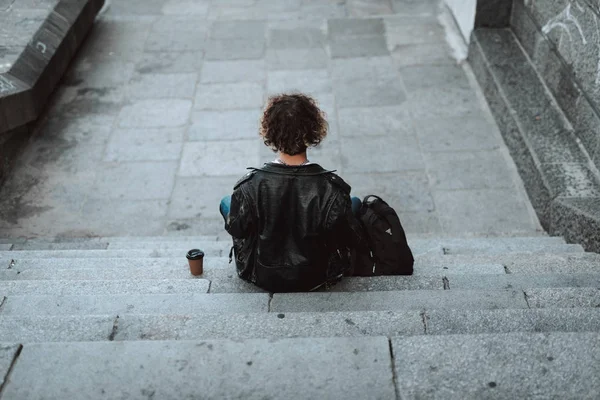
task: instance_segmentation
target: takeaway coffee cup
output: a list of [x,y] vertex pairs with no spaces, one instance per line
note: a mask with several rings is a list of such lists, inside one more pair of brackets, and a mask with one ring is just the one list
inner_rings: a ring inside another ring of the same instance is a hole
[[203,265],[204,251],[197,249],[191,249],[186,255],[189,265],[191,274],[195,276],[202,275],[203,271]]

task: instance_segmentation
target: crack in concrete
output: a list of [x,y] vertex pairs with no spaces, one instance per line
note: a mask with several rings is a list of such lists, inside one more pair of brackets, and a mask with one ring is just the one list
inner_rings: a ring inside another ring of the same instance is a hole
[[7,269],[11,269],[16,265],[16,261],[13,259],[12,258]]
[[113,323],[112,331],[111,332],[108,338],[109,341],[114,341],[116,335],[118,330],[118,326],[119,318],[121,318],[117,315]]
[[449,279],[445,276],[442,278],[443,282],[443,289],[446,290],[450,290],[450,286]]
[[3,307],[7,299],[7,297],[6,296],[2,296],[2,299],[0,301],[0,314],[2,313]]
[[504,270],[506,274],[512,274],[512,273],[507,265],[503,265]]
[[273,295],[273,293],[269,293],[268,307],[267,312],[271,312],[271,305],[273,298],[274,293]]
[[395,365],[395,361],[393,349],[392,340],[388,337],[388,341],[390,356],[390,362],[392,373],[392,379],[394,387],[395,394],[395,398],[396,400],[400,400],[400,395],[399,390],[397,384],[397,378]]
[[527,307],[531,309],[531,305],[530,307],[528,296],[526,292],[524,291],[523,291],[525,302],[526,300]]
[[427,318],[426,310],[425,310],[420,313],[420,314],[423,324],[424,334],[427,335],[428,333],[428,327],[427,322],[428,316]]
[[10,376],[13,370],[18,358],[20,355],[23,349],[23,345],[19,343],[19,346],[12,360],[7,372],[4,377],[3,382],[0,386],[0,398],[1,400],[4,389],[7,385],[10,379]]

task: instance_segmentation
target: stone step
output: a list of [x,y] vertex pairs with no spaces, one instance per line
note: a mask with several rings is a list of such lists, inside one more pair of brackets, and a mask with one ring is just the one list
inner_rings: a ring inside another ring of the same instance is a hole
[[[47,270],[49,274],[58,269],[83,269],[88,268],[99,269],[120,269],[141,268],[150,270],[163,268],[169,270],[177,269],[183,272],[188,269],[188,264],[186,259],[179,256],[175,258],[149,258],[145,257],[133,258],[44,258],[39,259],[35,258],[23,259],[17,258],[1,260],[0,269],[3,268],[21,273],[30,270]],[[414,275],[425,275],[444,274],[449,272],[459,274],[463,273],[468,274],[473,273],[484,274],[506,274],[504,267],[501,263],[494,263],[494,257],[490,256],[487,263],[469,263],[467,259],[456,262],[449,262],[445,259],[453,256],[439,255],[435,257],[426,256],[425,261],[421,262],[421,257],[416,256]],[[228,257],[215,257],[207,256],[204,260],[204,270],[217,269],[235,270],[235,264],[229,262]]]
[[[422,274],[411,276],[347,277],[327,291],[337,292],[406,290],[461,289],[523,289],[532,287],[541,288],[572,287],[600,287],[600,268],[596,274],[548,274],[536,275],[514,274],[468,274],[440,273],[434,271],[429,275]],[[0,271],[0,293],[2,293],[2,281],[39,282],[39,287],[46,285],[58,283],[58,286],[65,287],[69,286],[69,281],[98,281],[138,281],[163,280],[167,281],[200,280],[210,283],[210,293],[229,293],[262,292],[259,288],[240,279],[234,268],[206,268],[202,277],[192,277],[186,264],[176,268],[159,267],[141,268],[88,268],[46,269],[35,268],[21,271],[14,269]],[[28,284],[32,288],[37,286]]]
[[495,263],[503,266],[503,273],[518,274],[577,273],[597,273],[600,269],[600,254],[592,253],[565,253],[543,254],[509,253],[510,254],[487,255],[477,254],[463,255],[428,256],[426,255],[415,259],[415,269],[418,270],[421,266],[434,264],[444,268],[454,271],[457,265],[471,265]]
[[[184,258],[190,247],[170,248],[166,245],[160,248],[149,249],[115,250],[44,250],[0,251],[0,262],[13,259],[50,258],[159,258]],[[515,246],[482,248],[472,247],[456,247],[446,248],[433,244],[425,244],[421,246],[415,246],[411,247],[415,256],[436,255],[446,254],[468,254],[472,253],[481,254],[504,254],[508,252],[549,253],[557,253],[584,252],[580,245],[565,244],[551,245],[532,245],[523,250]],[[201,246],[195,246],[202,248],[208,256],[226,257],[231,249],[230,243],[220,242],[208,242]]]
[[[599,370],[600,360],[599,333],[520,333],[400,337],[389,339],[382,336],[364,337],[310,338],[181,341],[80,342],[26,344],[23,348],[2,393],[4,400],[22,399],[77,398],[84,392],[87,398],[130,398],[132,393],[153,398],[236,398],[252,399],[267,398],[305,398],[392,399],[398,393],[404,398],[525,398],[533,396],[541,398],[593,398],[600,390]],[[97,382],[102,382],[101,393]]]
[[[182,314],[267,312],[270,299],[267,293],[205,294],[187,294],[146,294],[84,295],[15,295],[6,297],[2,307],[2,315],[24,316],[33,315],[109,315],[132,314]],[[5,295],[0,292],[0,300]]]
[[305,313],[271,313],[223,314],[151,314],[139,315],[123,314],[119,315],[63,316],[0,316],[0,341],[25,343],[38,342],[167,340],[231,339],[302,337],[349,337],[362,336],[437,335],[524,332],[600,332],[600,309],[516,309],[494,310],[417,310]]
[[426,336],[391,339],[394,362],[395,377],[398,392],[403,398],[412,399],[430,398],[449,399],[471,399],[568,398],[572,399],[597,398],[600,391],[600,333],[519,333],[442,336]]
[[[167,314],[182,314],[214,312],[262,312],[268,310],[279,313],[286,312],[368,311],[442,309],[472,310],[477,309],[543,308],[597,307],[600,302],[600,288],[555,288],[549,289],[529,288],[524,290],[427,290],[405,291],[339,292],[296,293],[276,294],[270,299],[267,293],[178,294],[132,295],[45,295],[7,296],[2,309],[3,315],[81,315],[104,314]],[[0,298],[6,295],[0,293]]]
[[42,280],[8,280],[0,281],[0,294],[5,296],[24,295],[50,295],[54,296],[75,295],[123,295],[178,294],[208,293],[210,281],[206,279],[144,279],[142,280],[54,280],[50,282]]
[[[513,274],[580,273],[597,273],[600,269],[600,254],[590,253],[525,254],[521,253],[511,254],[485,255],[476,254],[470,255],[427,255],[417,256],[415,260],[415,275],[442,273],[506,274],[507,272]],[[66,258],[26,259],[13,258],[1,260],[0,268],[8,268],[22,272],[31,269],[43,269],[92,268],[98,269],[109,268],[117,268],[121,269],[130,268],[187,268],[187,262],[185,257],[169,258],[129,258]],[[226,257],[214,257],[206,256],[205,261],[205,268],[235,268]]]
[[[43,258],[177,258],[185,260],[185,256],[189,247],[176,249],[144,249],[122,250],[36,250],[10,251],[0,251],[0,260]],[[212,242],[204,246],[200,246],[207,256],[227,257],[232,246],[228,243],[220,242]]]
[[[151,239],[137,238],[96,238],[76,240],[72,242],[64,241],[47,241],[35,239],[19,244],[13,244],[12,250],[84,250],[101,249],[122,250],[156,250],[187,249],[197,247],[210,247],[215,241],[225,246],[232,243],[230,238],[221,238],[214,236],[200,236],[185,238],[167,238],[159,237]],[[457,254],[477,252],[495,253],[521,251],[534,251],[554,245],[566,245],[561,237],[542,237],[510,237],[488,238],[409,238],[409,244],[415,252],[421,253],[443,249],[449,254]],[[578,247],[568,246],[570,250]]]
[[117,343],[113,342],[47,343],[25,345],[12,372],[9,383],[3,390],[3,400],[26,399],[79,399],[83,396],[88,399],[149,399],[312,399],[321,398],[392,399],[395,395],[391,365],[389,341],[384,337],[364,337],[360,338],[299,338],[274,341],[255,339],[241,341],[221,340],[211,341],[131,342]]
[[436,290],[352,292],[311,293],[288,293],[274,294],[270,306],[270,312],[317,312],[340,311],[373,311],[411,309],[456,309],[460,310],[526,308],[560,308],[583,307],[600,307],[600,288],[535,288],[499,290]]
[[[108,248],[110,243],[112,248],[119,249],[124,249],[135,248],[135,244],[141,242],[153,242],[159,244],[167,242],[176,242],[181,243],[184,247],[197,245],[199,243],[222,241],[226,241],[225,238],[221,238],[217,235],[212,235],[208,236],[199,236],[187,238],[177,237],[108,237],[82,238],[57,238],[53,239],[39,238],[23,240],[17,240],[12,243],[12,250],[70,250],[103,249]],[[231,241],[231,237],[226,237],[227,241]],[[130,242],[133,246],[125,246]]]

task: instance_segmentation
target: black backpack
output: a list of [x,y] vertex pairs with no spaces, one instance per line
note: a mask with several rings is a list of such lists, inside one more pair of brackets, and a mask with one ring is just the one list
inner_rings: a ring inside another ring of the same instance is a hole
[[354,259],[354,275],[359,276],[390,275],[412,275],[414,260],[412,253],[408,245],[403,227],[395,210],[379,197],[374,195],[365,196],[357,216],[363,230],[369,249],[360,249],[355,252]]

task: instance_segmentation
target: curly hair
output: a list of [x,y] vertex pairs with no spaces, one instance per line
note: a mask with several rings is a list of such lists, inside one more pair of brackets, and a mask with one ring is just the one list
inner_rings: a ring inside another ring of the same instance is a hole
[[303,153],[309,147],[318,145],[327,135],[328,126],[325,113],[319,109],[315,100],[309,96],[299,93],[283,94],[270,97],[261,119],[260,133],[265,145],[269,146],[273,151],[279,151],[289,155],[295,155]]

